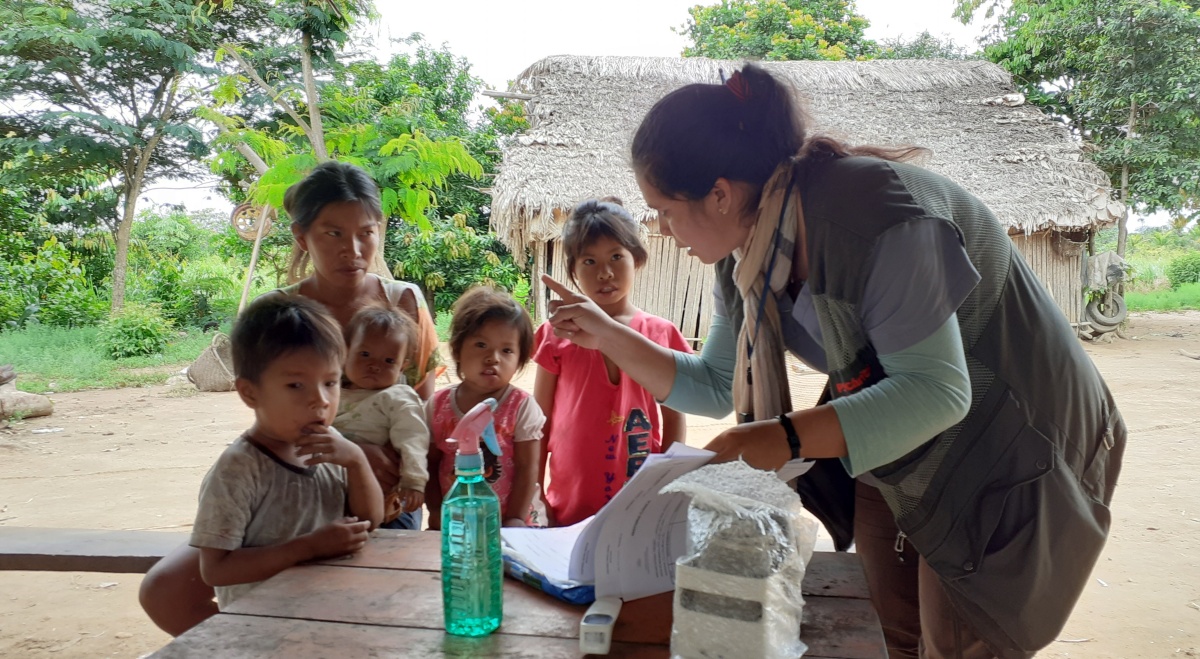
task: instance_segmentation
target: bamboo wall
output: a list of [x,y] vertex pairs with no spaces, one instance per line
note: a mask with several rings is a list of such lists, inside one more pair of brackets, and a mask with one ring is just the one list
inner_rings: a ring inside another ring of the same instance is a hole
[[1070,323],[1082,323],[1084,316],[1084,304],[1082,270],[1082,246],[1066,240],[1055,232],[1043,231],[1032,235],[1018,234],[1010,235],[1030,267],[1039,278]]
[[[638,273],[633,296],[634,304],[645,311],[671,320],[688,339],[706,337],[714,303],[712,292],[714,285],[713,269],[686,255],[685,251],[675,247],[673,239],[654,234],[645,238],[649,257],[647,263]],[[1082,250],[1078,245],[1065,241],[1048,230],[1031,235],[1018,234],[1010,236],[1024,257],[1071,323],[1082,322],[1084,307],[1082,284]],[[534,291],[536,320],[539,324],[546,318],[546,290],[540,281],[540,274],[547,271],[558,281],[570,286],[565,269],[565,260],[559,240],[538,245],[535,255]]]

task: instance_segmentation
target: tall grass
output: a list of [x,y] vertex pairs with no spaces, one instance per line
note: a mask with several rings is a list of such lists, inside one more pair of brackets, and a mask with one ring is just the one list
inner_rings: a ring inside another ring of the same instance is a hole
[[212,335],[193,329],[178,331],[160,355],[113,360],[106,358],[101,352],[98,327],[68,329],[36,325],[23,330],[0,332],[0,364],[13,364],[18,374],[18,384],[21,390],[34,393],[75,391],[86,389],[112,388],[161,384],[171,375],[191,363],[212,340]]
[[1124,297],[1129,309],[1133,311],[1172,311],[1200,309],[1200,283],[1182,284],[1177,290],[1168,288],[1144,292],[1132,290],[1126,292]]

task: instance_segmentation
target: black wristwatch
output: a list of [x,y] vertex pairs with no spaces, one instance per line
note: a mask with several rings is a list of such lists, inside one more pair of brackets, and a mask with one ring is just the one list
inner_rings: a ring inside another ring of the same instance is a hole
[[777,417],[779,422],[785,430],[791,454],[791,459],[795,460],[800,457],[801,441],[790,418],[785,414],[781,414]]

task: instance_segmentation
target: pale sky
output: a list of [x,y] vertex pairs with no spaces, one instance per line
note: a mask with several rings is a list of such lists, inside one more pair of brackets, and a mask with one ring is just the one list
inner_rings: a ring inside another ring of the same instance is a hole
[[[401,38],[420,31],[428,43],[436,47],[444,43],[457,55],[468,58],[474,73],[494,89],[502,89],[526,67],[547,55],[597,55],[679,56],[686,42],[670,28],[685,25],[688,8],[697,4],[715,4],[715,0],[616,0],[577,2],[558,0],[518,0],[500,3],[493,0],[444,0],[440,2],[414,2],[410,0],[376,0],[381,16],[373,30],[380,51],[389,49],[388,38]],[[973,47],[978,30],[963,25],[951,17],[953,0],[857,0],[857,11],[872,22],[866,36],[876,39],[898,36],[914,37],[924,29],[940,37],[949,36],[962,45]],[[163,181],[156,184],[139,200],[141,209],[153,203],[185,204],[188,209],[215,208],[228,212],[233,207],[212,188],[214,182]]]
[[[378,4],[381,16],[376,32],[379,45],[385,45],[389,37],[402,38],[419,31],[433,45],[447,44],[453,52],[469,59],[475,73],[494,88],[502,88],[529,65],[549,55],[612,55],[679,56],[687,41],[671,30],[685,25],[689,8],[697,4],[716,4],[707,0],[609,0],[605,2],[565,2],[561,0],[526,0],[522,2],[498,2],[483,0],[451,0],[438,3],[422,3],[381,0]],[[872,23],[866,36],[875,39],[904,35],[912,38],[925,29],[938,36],[948,35],[962,45],[973,46],[978,30],[952,19],[953,0],[857,0],[858,12]]]

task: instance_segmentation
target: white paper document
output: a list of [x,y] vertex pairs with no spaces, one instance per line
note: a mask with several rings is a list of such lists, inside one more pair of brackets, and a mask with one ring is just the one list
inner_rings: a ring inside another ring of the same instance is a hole
[[502,536],[506,551],[510,549],[519,555],[523,564],[556,581],[565,582],[570,580],[569,570],[571,554],[581,534],[595,517],[590,517],[571,526],[554,528],[527,528],[515,527],[502,529]]
[[597,597],[617,596],[629,600],[673,590],[675,561],[686,549],[686,515],[688,498],[680,494],[659,494],[662,488],[679,477],[708,463],[715,453],[677,443],[671,445],[666,453],[650,455],[632,478],[595,517],[593,523],[572,552],[571,573],[574,579],[586,582],[594,580]]
[[[501,532],[506,549],[520,554],[527,566],[552,579],[594,584],[597,598],[613,596],[631,600],[673,590],[676,560],[686,552],[686,518],[689,499],[683,494],[659,494],[662,488],[679,477],[708,463],[715,453],[675,442],[664,454],[650,454],[636,473],[596,515],[569,527],[548,529],[530,528],[503,528]],[[785,481],[803,474],[811,467],[812,461],[793,460],[776,473]]]

